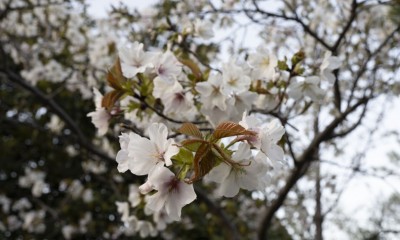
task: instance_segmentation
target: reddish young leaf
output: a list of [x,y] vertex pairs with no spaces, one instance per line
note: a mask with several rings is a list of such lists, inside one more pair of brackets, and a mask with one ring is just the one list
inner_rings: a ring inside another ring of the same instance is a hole
[[203,137],[201,132],[200,131],[197,126],[191,123],[183,123],[181,127],[177,131],[183,134],[199,138],[201,139]]
[[211,151],[211,144],[209,143],[202,143],[200,147],[198,149],[196,153],[193,162],[194,175],[190,178],[188,182],[191,183],[197,181],[207,174],[215,165],[218,159],[216,155]]
[[109,85],[113,88],[117,90],[122,90],[122,88],[120,83],[116,77],[109,71],[108,72],[106,76],[107,81]]
[[126,79],[123,75],[121,67],[119,58],[117,58],[116,62],[108,72],[106,77],[107,79],[108,84],[113,88],[117,90],[122,90],[122,83],[126,81]]
[[213,136],[214,139],[219,139],[227,137],[243,135],[255,135],[256,133],[252,131],[246,130],[245,128],[238,124],[233,122],[223,122],[217,126],[212,136]]
[[105,94],[102,100],[102,107],[107,108],[105,109],[110,109],[114,106],[115,102],[119,100],[119,99],[124,93],[122,91],[114,90]]
[[116,60],[115,64],[114,65],[115,71],[118,77],[123,77],[122,69],[121,66],[120,62],[120,58],[118,57]]

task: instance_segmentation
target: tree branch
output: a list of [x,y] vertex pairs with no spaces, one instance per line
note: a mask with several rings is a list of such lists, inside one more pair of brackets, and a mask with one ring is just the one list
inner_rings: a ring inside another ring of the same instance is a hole
[[6,79],[11,82],[17,84],[24,89],[30,92],[34,95],[40,99],[40,101],[50,108],[54,113],[60,117],[72,131],[77,137],[79,144],[84,148],[93,154],[101,158],[102,159],[110,161],[114,161],[115,160],[97,148],[99,147],[92,145],[69,115],[64,111],[64,109],[52,99],[47,97],[45,94],[35,87],[27,83],[28,82],[15,72],[8,70],[1,69],[0,71],[4,73],[7,76]]
[[350,17],[335,43],[334,44],[331,50],[333,55],[336,55],[342,40],[343,40],[346,34],[350,28],[352,23],[353,23],[356,18],[357,14],[357,9],[358,5],[356,0],[353,0],[352,2],[352,6],[350,12]]
[[361,98],[357,103],[350,107],[344,112],[339,116],[334,119],[322,132],[318,134],[304,151],[302,155],[298,159],[298,161],[295,166],[288,178],[284,187],[279,191],[278,196],[271,204],[264,216],[259,226],[258,237],[259,240],[263,240],[267,238],[267,232],[270,226],[275,213],[281,206],[286,198],[287,195],[300,178],[306,173],[313,159],[313,155],[318,148],[320,144],[324,141],[328,140],[333,133],[336,127],[340,125],[346,118],[349,115],[356,110],[360,106],[367,103],[371,99],[367,98]]

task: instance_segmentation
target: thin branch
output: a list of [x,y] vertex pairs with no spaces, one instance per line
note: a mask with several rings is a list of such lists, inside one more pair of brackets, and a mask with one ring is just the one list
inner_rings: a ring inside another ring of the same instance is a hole
[[388,43],[395,35],[395,34],[400,32],[400,26],[399,26],[391,32],[386,38],[378,47],[375,51],[369,54],[368,55],[364,63],[361,67],[356,76],[350,91],[350,95],[347,101],[347,105],[349,106],[350,105],[352,100],[353,100],[355,91],[358,84],[358,82],[367,69],[368,64],[372,58],[378,54]]
[[[255,8],[256,9],[250,9],[246,8],[240,9],[227,10],[223,9],[216,9],[216,8],[206,11],[203,12],[199,15],[204,15],[212,13],[225,14],[234,14],[243,13],[247,16],[251,16],[258,13],[267,17],[271,17],[281,19],[292,21],[296,22],[302,26],[303,30],[315,39],[326,48],[330,50],[332,49],[332,46],[331,46],[324,41],[321,37],[306,24],[301,20],[297,13],[293,12],[295,16],[288,16],[284,14],[280,14],[269,12],[262,10],[253,0],[253,4]],[[250,20],[254,19],[254,17],[253,16]]]
[[336,138],[340,138],[346,136],[358,127],[362,122],[366,113],[367,107],[368,104],[365,104],[361,113],[358,119],[353,125],[342,131],[331,135],[331,139]]

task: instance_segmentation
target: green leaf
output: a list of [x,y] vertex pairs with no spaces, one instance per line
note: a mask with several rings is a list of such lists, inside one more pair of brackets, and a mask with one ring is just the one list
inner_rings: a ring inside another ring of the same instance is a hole
[[243,135],[255,135],[256,133],[252,131],[246,130],[245,128],[238,124],[233,122],[224,122],[220,124],[216,127],[216,128],[212,135],[213,138],[215,139],[219,139],[227,137]]
[[190,165],[193,163],[193,152],[185,148],[180,148],[180,150],[178,154],[172,157],[172,159],[178,162],[179,164]]
[[193,152],[197,152],[198,148],[200,147],[202,143],[206,143],[208,142],[200,139],[188,139],[181,142],[181,145],[187,149]]
[[197,126],[192,123],[185,123],[178,129],[178,133],[179,132],[183,134],[199,138],[201,139],[203,137],[201,132],[200,131]]
[[233,166],[240,166],[242,165],[232,160],[231,157],[232,153],[228,151],[225,149],[221,148],[218,144],[214,143],[212,146],[212,150],[216,156],[220,156],[220,159],[227,164]]
[[287,71],[289,70],[289,68],[286,62],[287,61],[283,61],[279,60],[278,63],[278,67],[280,70]]
[[296,65],[305,59],[305,55],[304,51],[301,50],[299,51],[293,55],[292,60],[291,58],[292,66],[294,66]]

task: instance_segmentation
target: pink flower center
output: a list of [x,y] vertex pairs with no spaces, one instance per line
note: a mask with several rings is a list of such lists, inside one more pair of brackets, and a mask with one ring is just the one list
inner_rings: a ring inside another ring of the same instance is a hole
[[177,93],[175,93],[175,99],[179,102],[183,102],[184,100],[184,94],[181,92]]
[[176,177],[172,177],[170,181],[168,182],[167,183],[168,188],[168,192],[179,192],[179,185],[180,181]]

